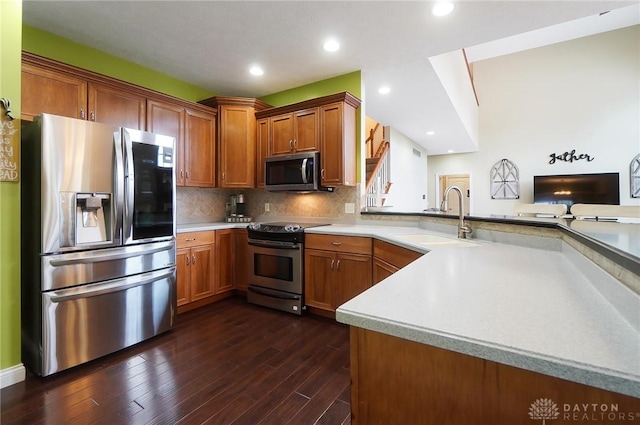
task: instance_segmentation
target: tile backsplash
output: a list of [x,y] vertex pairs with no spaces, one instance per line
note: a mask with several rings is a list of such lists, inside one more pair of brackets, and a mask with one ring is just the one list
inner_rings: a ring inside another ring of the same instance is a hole
[[[288,217],[304,219],[325,218],[341,222],[355,221],[359,214],[360,208],[359,195],[359,186],[354,187],[336,187],[334,192],[295,193],[283,192],[270,192],[259,189],[232,190],[228,189],[211,189],[178,187],[177,192],[177,224],[224,221],[226,214],[225,206],[232,194],[242,193],[245,199],[247,215],[264,221],[273,216],[274,219]],[[353,203],[355,214],[345,213],[345,203]],[[269,203],[269,212],[265,211],[265,203]]]

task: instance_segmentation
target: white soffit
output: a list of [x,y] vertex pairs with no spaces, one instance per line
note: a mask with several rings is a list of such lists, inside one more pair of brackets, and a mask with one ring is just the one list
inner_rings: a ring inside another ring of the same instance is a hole
[[591,16],[508,37],[466,48],[465,49],[468,61],[471,63],[504,55],[566,41],[640,24],[640,4],[636,4],[598,15]]

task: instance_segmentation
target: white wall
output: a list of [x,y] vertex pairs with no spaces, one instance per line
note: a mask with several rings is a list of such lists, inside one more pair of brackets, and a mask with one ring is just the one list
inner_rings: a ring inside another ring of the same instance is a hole
[[[623,29],[474,63],[475,86],[479,97],[479,151],[470,154],[432,156],[428,158],[429,199],[434,199],[437,173],[471,173],[472,214],[512,214],[515,202],[533,203],[533,175],[540,175],[613,172],[620,172],[620,200],[623,205],[640,205],[640,200],[629,197],[629,163],[640,151],[640,25]],[[490,195],[490,168],[503,157],[511,160],[520,168],[520,200],[491,200]],[[570,163],[558,162],[549,165],[550,153],[563,153],[574,149],[579,154],[587,154],[595,159],[590,162],[583,160]]]
[[[390,128],[390,152],[391,172],[390,179],[393,184],[384,206],[393,206],[395,210],[411,212],[418,212],[427,208],[427,199],[423,199],[423,195],[427,195],[427,154],[425,149],[394,128]],[[414,149],[419,152],[420,156],[415,155]]]

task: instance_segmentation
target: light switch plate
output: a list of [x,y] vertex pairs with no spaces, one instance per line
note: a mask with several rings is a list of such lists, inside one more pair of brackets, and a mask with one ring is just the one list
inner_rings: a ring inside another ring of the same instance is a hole
[[350,214],[356,213],[355,212],[355,204],[353,203],[345,203],[345,213]]

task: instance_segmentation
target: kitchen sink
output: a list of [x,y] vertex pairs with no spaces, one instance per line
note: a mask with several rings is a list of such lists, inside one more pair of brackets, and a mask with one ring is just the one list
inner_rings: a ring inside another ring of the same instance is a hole
[[467,246],[472,247],[480,245],[475,242],[470,241],[466,239],[460,239],[452,237],[447,237],[430,234],[392,234],[391,236],[401,241],[409,243],[430,246]]

